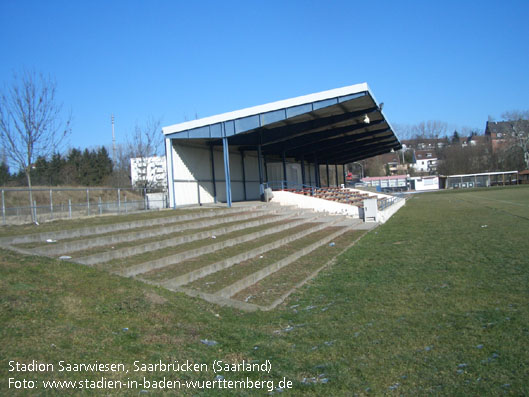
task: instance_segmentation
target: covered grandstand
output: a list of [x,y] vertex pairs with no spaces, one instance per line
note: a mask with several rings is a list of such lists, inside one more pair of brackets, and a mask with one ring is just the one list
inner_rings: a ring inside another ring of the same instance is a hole
[[345,181],[345,164],[402,148],[399,141],[367,84],[363,83],[240,110],[164,127],[170,204],[173,207],[184,205],[224,202],[231,206],[232,201],[257,200],[263,194],[265,186],[276,188],[338,186]]

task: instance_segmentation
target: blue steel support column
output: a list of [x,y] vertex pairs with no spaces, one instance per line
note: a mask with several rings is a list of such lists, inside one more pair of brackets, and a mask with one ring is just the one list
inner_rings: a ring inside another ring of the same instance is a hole
[[262,157],[261,146],[259,143],[258,148],[258,167],[259,179],[259,183],[260,195],[263,195],[264,193],[262,165]]
[[[282,188],[288,188],[287,181],[287,175],[286,164],[285,151],[283,151],[282,154],[283,175],[283,177]],[[283,185],[285,182],[285,186],[283,187]]]
[[343,178],[344,182],[344,186],[346,186],[346,169],[345,164],[342,164]]
[[[301,156],[301,167],[302,185],[303,185],[307,184],[305,182],[306,178],[305,171],[305,167],[304,156]],[[310,174],[310,171],[309,172]]]
[[330,183],[329,166],[328,161],[326,161],[326,169],[327,183],[327,187],[330,187]]
[[244,150],[240,150],[241,154],[242,172],[243,184],[244,200],[247,201],[246,181],[245,178],[245,161]]
[[336,187],[340,186],[339,185],[338,170],[338,164],[333,165],[335,166],[335,172],[336,182],[335,180],[336,184]]
[[173,145],[171,139],[166,139],[166,155],[169,159],[169,163],[167,172],[168,184],[169,194],[172,196],[173,208],[176,208],[176,200],[175,185],[174,176],[173,153]]
[[214,155],[213,145],[210,145],[210,151],[211,163],[212,175],[213,187],[214,203],[217,203],[217,196],[216,187],[215,174]]
[[228,139],[225,135],[222,139],[223,139],[223,144],[224,166],[225,172],[226,192],[227,206],[230,207],[232,206],[231,189],[231,181],[229,165],[229,150]]

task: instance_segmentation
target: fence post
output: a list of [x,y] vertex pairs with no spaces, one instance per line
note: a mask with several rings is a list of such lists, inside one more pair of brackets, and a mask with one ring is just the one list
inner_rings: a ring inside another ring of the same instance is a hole
[[34,218],[34,222],[35,222],[39,221],[37,219],[37,209],[36,200],[34,200],[33,203],[33,210]]
[[128,211],[127,206],[127,197],[125,194],[124,201],[125,213],[129,212]]
[[120,213],[121,205],[120,190],[120,188],[118,188],[118,214]]
[[201,202],[200,193],[200,185],[198,179],[197,182],[197,192],[198,202],[199,206],[202,206]]
[[147,197],[146,188],[143,189],[144,205],[144,210],[147,210],[148,208],[148,204]]
[[89,189],[86,190],[87,196],[87,214],[89,217],[90,213],[90,209],[89,196]]
[[99,213],[101,216],[102,212],[102,200],[100,195],[99,197]]
[[4,190],[3,188],[1,192],[2,202],[2,215],[3,223],[5,226],[6,222],[6,212],[5,203]]
[[52,220],[53,218],[53,202],[52,189],[50,189],[50,216]]

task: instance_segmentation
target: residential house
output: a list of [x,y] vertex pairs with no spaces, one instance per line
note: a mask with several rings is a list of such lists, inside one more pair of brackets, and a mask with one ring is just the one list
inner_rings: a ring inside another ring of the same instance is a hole
[[436,173],[437,170],[438,160],[437,156],[433,150],[416,150],[414,153],[414,164],[411,164],[416,172],[432,174]]
[[527,139],[529,135],[529,120],[518,120],[516,121],[511,121],[493,122],[489,121],[486,123],[485,136],[490,137],[493,152],[510,141],[523,139]]

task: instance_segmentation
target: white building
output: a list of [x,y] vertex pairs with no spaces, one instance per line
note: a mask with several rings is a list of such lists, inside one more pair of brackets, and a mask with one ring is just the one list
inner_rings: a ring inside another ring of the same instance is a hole
[[437,157],[433,151],[421,150],[417,150],[414,155],[415,159],[415,163],[412,165],[416,172],[431,173],[436,172],[437,170],[438,161]]
[[409,178],[410,184],[411,189],[416,191],[439,190],[439,176],[426,176],[424,177],[413,177]]
[[167,180],[166,161],[165,156],[156,156],[152,157],[147,157],[131,158],[131,181],[133,186],[141,185],[142,186],[165,188],[167,187]]

